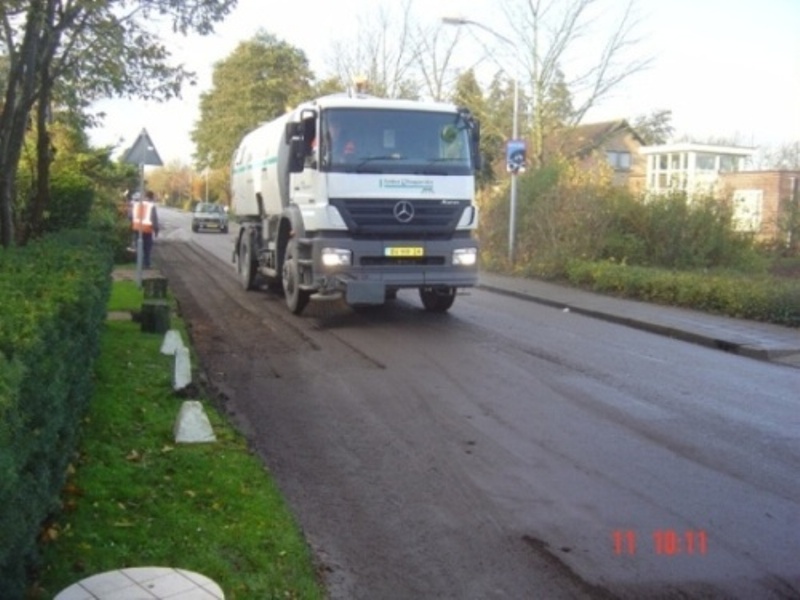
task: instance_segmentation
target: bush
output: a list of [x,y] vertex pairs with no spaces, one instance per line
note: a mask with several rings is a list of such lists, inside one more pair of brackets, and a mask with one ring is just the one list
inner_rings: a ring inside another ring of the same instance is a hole
[[79,422],[85,413],[90,395],[92,362],[99,348],[99,338],[110,288],[111,253],[102,236],[91,232],[69,230],[34,241],[22,248],[9,248],[0,251],[0,361],[0,504],[0,527],[4,541],[0,548],[0,586],[5,598],[20,598],[26,582],[26,570],[37,560],[36,539],[41,523],[57,505],[67,466],[74,452]]
[[637,196],[622,188],[611,186],[610,174],[602,169],[588,170],[564,160],[558,160],[519,177],[515,262],[513,266],[507,261],[508,241],[509,189],[507,185],[480,192],[481,218],[479,229],[482,263],[485,268],[538,276],[559,277],[564,275],[570,260],[613,260],[633,265],[660,267],[671,269],[728,268],[751,272],[765,270],[765,264],[754,247],[751,239],[733,230],[729,203],[708,198],[698,198],[690,201],[684,193],[654,196]]
[[60,172],[54,172],[51,181],[51,199],[44,225],[45,231],[53,232],[65,229],[84,228],[88,222],[94,198],[93,182],[88,178],[74,171],[65,170]]
[[109,199],[98,199],[94,204],[89,220],[89,227],[93,230],[103,234],[112,248],[114,264],[121,264],[130,262],[131,256],[128,249],[131,244],[132,236],[131,223],[128,217],[127,208],[123,203]]
[[707,197],[690,201],[684,193],[637,197],[623,190],[612,197],[608,209],[612,216],[602,247],[596,255],[602,259],[613,259],[633,265],[651,266],[672,269],[731,268],[746,271],[764,270],[764,265],[750,238],[733,230],[730,209],[726,202]]
[[[583,170],[563,160],[557,160],[518,177],[518,194],[515,243],[515,269],[517,273],[541,276],[558,276],[563,274],[568,260],[578,257],[594,258],[602,244],[610,220],[609,199],[617,191],[608,184],[607,174]],[[508,260],[509,186],[505,185],[481,193],[481,216],[479,229],[482,263],[485,267],[512,270]]]
[[580,261],[571,261],[567,268],[567,278],[571,283],[597,291],[669,305],[681,306],[735,317],[762,321],[789,326],[800,326],[800,283],[789,280],[778,283],[766,277],[746,277],[736,274],[700,272],[678,272],[652,268],[633,266],[607,261],[598,262]]

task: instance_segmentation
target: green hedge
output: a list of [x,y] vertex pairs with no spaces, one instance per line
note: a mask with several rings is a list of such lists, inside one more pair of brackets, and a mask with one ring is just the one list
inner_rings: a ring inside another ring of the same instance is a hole
[[97,356],[111,282],[112,254],[108,236],[89,231],[67,230],[35,241],[22,248],[0,249],[0,366],[0,536],[0,587],[4,598],[22,598],[29,570],[37,561],[36,538],[43,522],[57,508],[68,465],[73,459],[80,422],[87,410],[91,388],[93,359]]
[[609,261],[598,262],[572,261],[567,268],[567,278],[571,283],[598,291],[663,304],[680,306],[735,317],[768,322],[796,327],[800,325],[800,281],[777,281],[773,278],[692,271],[682,272],[635,266]]
[[89,219],[95,198],[92,180],[85,176],[71,171],[54,172],[51,183],[51,201],[45,223],[45,230],[51,232],[68,229],[84,227]]

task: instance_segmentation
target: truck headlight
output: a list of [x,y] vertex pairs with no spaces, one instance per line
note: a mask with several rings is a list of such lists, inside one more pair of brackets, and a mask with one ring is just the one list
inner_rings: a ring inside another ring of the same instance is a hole
[[350,266],[352,263],[352,252],[346,249],[330,248],[322,248],[321,255],[322,264],[327,267],[333,267]]
[[460,266],[474,266],[477,261],[477,248],[464,248],[460,249],[454,249],[452,259],[453,265]]

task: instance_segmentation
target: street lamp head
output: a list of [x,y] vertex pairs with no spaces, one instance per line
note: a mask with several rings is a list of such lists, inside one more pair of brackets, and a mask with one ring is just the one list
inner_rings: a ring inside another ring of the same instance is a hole
[[441,20],[443,24],[460,26],[458,25],[466,25],[473,24],[473,22],[465,17],[457,16],[442,16]]
[[516,49],[517,44],[507,37],[499,33],[490,27],[480,22],[461,16],[443,16],[441,20],[443,24],[459,26],[475,26],[487,32],[504,43]]

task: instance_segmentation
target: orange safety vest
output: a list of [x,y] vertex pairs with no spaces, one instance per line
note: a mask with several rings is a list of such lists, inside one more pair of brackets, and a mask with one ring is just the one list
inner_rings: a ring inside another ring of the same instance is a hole
[[139,231],[143,233],[153,233],[153,227],[152,216],[154,203],[147,201],[138,201],[133,203],[133,212],[132,227],[134,231]]

